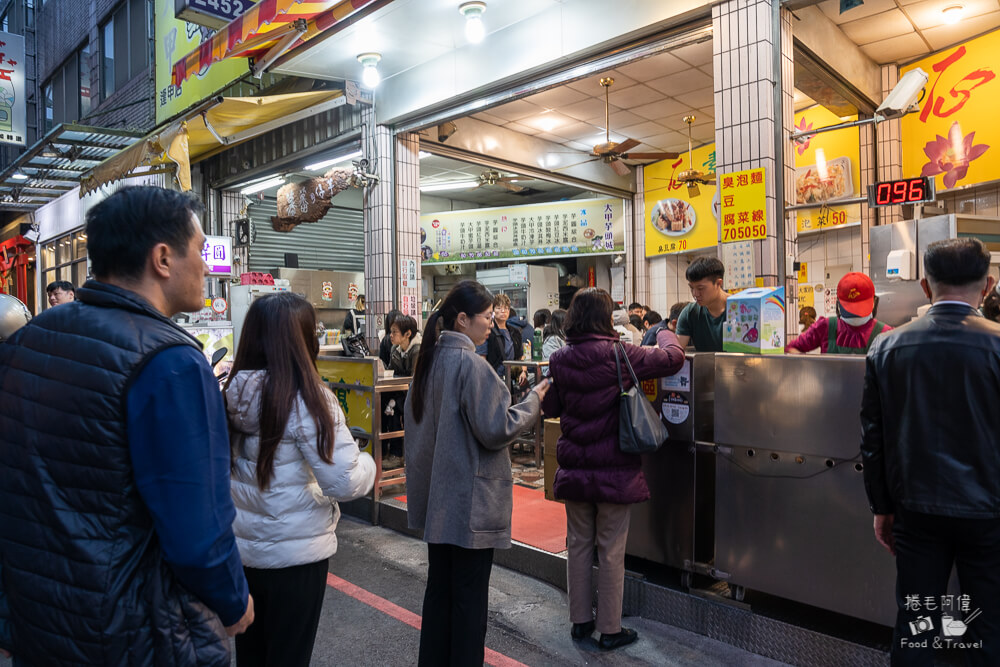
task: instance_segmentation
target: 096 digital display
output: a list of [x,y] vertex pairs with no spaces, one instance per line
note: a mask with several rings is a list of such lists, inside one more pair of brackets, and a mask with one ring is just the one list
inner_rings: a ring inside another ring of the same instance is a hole
[[882,182],[868,186],[868,204],[872,207],[877,207],[930,202],[934,202],[936,197],[934,180],[925,176],[906,179]]

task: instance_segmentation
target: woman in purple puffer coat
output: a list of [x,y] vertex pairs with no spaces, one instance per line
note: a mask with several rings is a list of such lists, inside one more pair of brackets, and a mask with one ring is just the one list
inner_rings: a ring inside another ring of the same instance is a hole
[[[558,470],[554,481],[554,497],[565,501],[567,518],[568,584],[572,639],[579,641],[590,637],[595,629],[600,632],[599,648],[612,649],[635,642],[638,633],[621,625],[625,549],[629,523],[629,506],[650,498],[638,455],[623,454],[619,448],[619,390],[613,346],[620,340],[612,324],[613,301],[605,289],[587,288],[575,293],[566,318],[567,345],[551,355],[549,369],[553,385],[541,404],[546,416],[560,417],[562,434],[557,445]],[[678,373],[686,357],[674,334],[665,328],[657,334],[657,347],[639,347],[625,343],[624,349],[639,381]],[[596,624],[592,614],[591,577],[595,542],[599,559],[598,589],[600,594]],[[626,391],[633,385],[622,359],[623,380]]]

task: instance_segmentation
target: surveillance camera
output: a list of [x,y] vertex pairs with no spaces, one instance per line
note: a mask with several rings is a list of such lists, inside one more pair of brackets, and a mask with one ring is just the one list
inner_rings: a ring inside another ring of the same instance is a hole
[[912,105],[916,103],[929,79],[929,75],[920,68],[916,68],[903,76],[875,112],[876,116],[879,116],[886,120],[900,117],[906,114]]
[[454,122],[448,121],[437,126],[437,132],[439,142],[444,142],[456,132],[458,128]]

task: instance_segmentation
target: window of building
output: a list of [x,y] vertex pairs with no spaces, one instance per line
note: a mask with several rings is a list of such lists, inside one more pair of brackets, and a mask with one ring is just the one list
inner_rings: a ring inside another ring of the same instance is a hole
[[67,280],[77,287],[81,286],[86,280],[88,271],[87,262],[87,240],[85,230],[81,229],[49,241],[41,248],[42,288],[57,280]]
[[57,68],[43,85],[44,115],[44,123],[47,131],[59,123],[78,121],[90,112],[90,67],[89,60],[90,52],[89,45],[85,45],[73,54]]
[[105,98],[122,88],[129,79],[145,71],[149,63],[150,14],[148,10],[148,0],[128,0],[118,7],[101,27],[102,79],[102,96]]
[[43,120],[44,132],[51,130],[54,125],[54,118],[53,99],[52,86],[50,82],[42,86],[43,112],[44,116]]
[[4,12],[0,18],[0,29],[4,32],[9,32],[9,10]]

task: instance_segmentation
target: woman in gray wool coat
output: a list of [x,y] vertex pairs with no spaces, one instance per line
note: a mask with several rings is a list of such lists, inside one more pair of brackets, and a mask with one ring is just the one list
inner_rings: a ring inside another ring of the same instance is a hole
[[453,287],[437,312],[429,317],[405,410],[405,449],[409,527],[424,531],[429,560],[418,665],[483,665],[487,624],[489,582],[494,549],[511,547],[512,477],[508,445],[519,432],[537,421],[541,402],[550,385],[547,379],[534,388],[523,402],[511,407],[509,392],[490,365],[474,351],[486,340],[492,325],[493,297],[485,287],[475,281],[464,281]]

